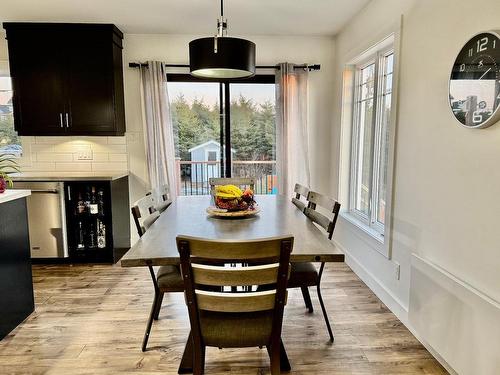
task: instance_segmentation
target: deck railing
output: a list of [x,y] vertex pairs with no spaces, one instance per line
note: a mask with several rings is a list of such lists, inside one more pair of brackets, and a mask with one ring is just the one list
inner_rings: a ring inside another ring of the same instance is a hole
[[[220,161],[192,161],[176,160],[177,186],[177,195],[206,195],[210,193],[209,178],[214,177],[220,177]],[[276,194],[277,190],[276,161],[232,161],[232,177],[256,177],[255,194]]]

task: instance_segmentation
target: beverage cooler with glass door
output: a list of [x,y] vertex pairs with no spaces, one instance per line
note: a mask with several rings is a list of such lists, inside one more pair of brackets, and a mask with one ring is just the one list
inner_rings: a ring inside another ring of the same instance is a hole
[[87,181],[83,182],[65,182],[65,197],[68,249],[70,259],[75,262],[100,263],[115,263],[130,246],[130,235],[128,211],[128,190],[114,184],[114,181]]

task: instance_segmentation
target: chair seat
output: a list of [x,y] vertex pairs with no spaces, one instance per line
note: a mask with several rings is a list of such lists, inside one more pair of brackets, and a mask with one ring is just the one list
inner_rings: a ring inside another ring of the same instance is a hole
[[200,310],[200,322],[202,335],[207,346],[227,348],[265,346],[268,345],[272,329],[273,311],[269,311],[246,313],[223,313]]
[[179,266],[170,265],[166,265],[160,267],[157,273],[157,281],[161,292],[184,292],[184,283],[182,279],[180,270]]
[[291,273],[290,278],[288,282],[288,288],[294,288],[308,286],[316,286],[318,283],[318,272],[316,268],[313,263],[308,262],[302,263],[291,263]]

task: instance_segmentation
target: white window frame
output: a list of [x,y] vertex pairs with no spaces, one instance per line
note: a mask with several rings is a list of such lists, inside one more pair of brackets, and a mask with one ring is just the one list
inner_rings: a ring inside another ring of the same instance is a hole
[[[383,117],[382,112],[383,99],[385,88],[385,75],[384,62],[387,57],[394,54],[394,48],[392,44],[387,47],[379,50],[365,58],[362,62],[357,64],[355,70],[354,95],[353,118],[353,126],[351,142],[351,171],[349,201],[349,211],[358,220],[378,233],[382,236],[384,235],[385,225],[378,221],[379,177],[381,157],[383,151],[381,146],[382,126]],[[358,149],[359,141],[360,124],[361,86],[361,75],[363,70],[374,64],[374,90],[372,99],[374,108],[371,125],[372,129],[372,137],[370,151],[369,193],[368,211],[368,215],[356,209],[356,187],[360,183],[357,178],[357,167],[361,156]],[[391,102],[391,112],[393,111]]]
[[[393,204],[394,156],[398,110],[398,88],[401,24],[397,23],[389,26],[383,31],[372,39],[361,46],[354,48],[346,54],[342,78],[341,124],[340,137],[339,174],[339,198],[343,205],[340,214],[340,222],[347,230],[367,244],[373,249],[388,259],[392,259]],[[355,94],[356,88],[356,68],[373,61],[374,57],[388,52],[393,49],[393,71],[390,118],[388,122],[387,159],[387,173],[384,226],[381,232],[381,226],[372,225],[365,219],[351,210],[352,205],[351,198],[351,181],[353,165],[353,139],[356,98]]]

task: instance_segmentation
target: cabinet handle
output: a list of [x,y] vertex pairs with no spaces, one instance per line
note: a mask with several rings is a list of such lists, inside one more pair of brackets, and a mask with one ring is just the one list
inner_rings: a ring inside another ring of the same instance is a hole
[[60,123],[60,127],[62,128],[64,127],[63,120],[63,114],[61,113],[59,113]]
[[69,117],[68,113],[65,113],[66,123],[66,125],[69,129],[70,124],[69,126]]

